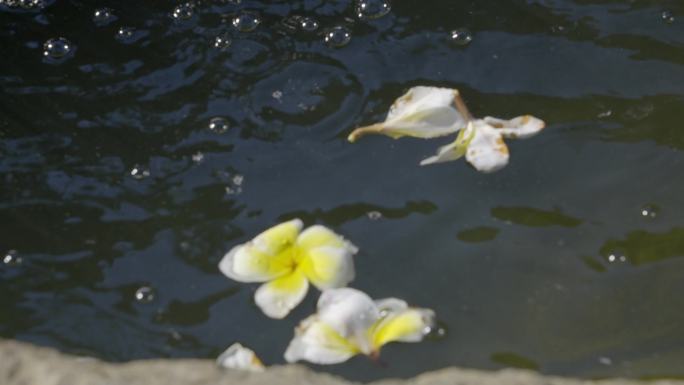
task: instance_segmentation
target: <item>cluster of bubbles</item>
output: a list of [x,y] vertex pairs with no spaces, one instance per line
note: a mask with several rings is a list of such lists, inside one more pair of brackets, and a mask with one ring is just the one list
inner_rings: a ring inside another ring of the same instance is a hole
[[[354,9],[357,17],[362,20],[372,20],[380,18],[388,14],[391,10],[390,0],[357,0]],[[44,57],[46,61],[54,64],[63,62],[74,53],[74,46],[65,38],[59,37],[50,39],[44,43]],[[323,33],[323,40],[330,48],[340,48],[348,45],[352,37],[352,32],[347,26],[337,25],[327,29]],[[263,21],[257,13],[248,11],[243,11],[231,17],[230,22],[235,29],[241,32],[251,32],[257,29]],[[294,15],[282,21],[289,28],[311,33],[318,30],[320,26],[318,21],[311,17]],[[184,2],[175,6],[171,12],[171,17],[179,22],[191,19],[196,14],[196,6],[194,2]],[[118,19],[112,9],[104,7],[95,10],[92,19],[97,26],[107,26]],[[21,7],[29,9],[41,8],[45,6],[45,0],[0,0],[0,5],[11,7]],[[116,30],[115,38],[122,43],[133,43],[136,38],[136,30],[131,27],[122,26]],[[463,46],[469,44],[472,40],[472,34],[466,29],[451,30],[451,39],[455,44]],[[228,33],[222,33],[214,38],[213,47],[220,50],[227,50],[232,44],[232,39]],[[666,10],[663,14],[663,19],[675,19]],[[230,0],[235,4],[239,4],[239,0]]]
[[46,4],[44,0],[0,0],[0,6],[4,6],[9,8],[13,10],[32,11],[40,10],[44,8]]
[[173,9],[172,13],[172,17],[177,20],[187,20],[191,19],[194,15],[195,11],[195,7],[193,3],[183,3],[178,5]]
[[668,24],[670,24],[674,23],[675,19],[674,15],[671,11],[667,10],[666,10],[662,12],[661,15],[662,20]]

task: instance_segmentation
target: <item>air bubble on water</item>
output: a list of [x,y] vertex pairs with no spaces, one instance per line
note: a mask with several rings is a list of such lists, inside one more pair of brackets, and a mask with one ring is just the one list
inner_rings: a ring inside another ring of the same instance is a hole
[[312,32],[317,30],[319,27],[319,22],[314,19],[310,17],[304,17],[299,20],[299,28],[304,31],[308,32]]
[[391,10],[391,6],[389,0],[357,0],[356,11],[357,16],[361,19],[377,19],[388,14]]
[[117,31],[115,36],[117,40],[124,43],[128,43],[132,42],[135,38],[136,30],[131,27],[127,27],[123,26],[125,27],[120,27]]
[[642,206],[640,210],[641,216],[645,218],[654,219],[658,216],[660,209],[658,206],[651,204],[647,204],[643,206]]
[[143,165],[137,164],[131,169],[130,174],[133,178],[140,180],[150,176],[150,171],[148,167]]
[[609,366],[613,363],[611,358],[604,356],[598,358],[599,363],[600,363],[603,365]]
[[283,92],[279,90],[274,90],[272,94],[272,97],[280,102],[282,102]]
[[667,10],[666,10],[661,13],[661,19],[668,24],[670,24],[674,23],[675,19],[674,15],[671,11]]
[[367,217],[371,220],[378,220],[382,218],[383,216],[381,212],[379,211],[370,211],[366,213]]
[[610,117],[612,114],[612,110],[607,110],[598,114],[597,117],[601,119]]
[[231,22],[234,27],[238,30],[242,32],[247,32],[254,31],[258,27],[261,22],[260,16],[255,13],[251,12],[243,12],[235,16],[234,16]]
[[465,28],[456,29],[450,32],[450,40],[455,44],[461,46],[465,46],[469,44],[473,39],[472,33],[467,29]]
[[61,37],[57,38],[53,38],[46,41],[43,46],[43,53],[44,57],[48,62],[57,63],[62,61],[66,58],[72,53],[74,48],[70,42],[64,38]]
[[622,253],[618,251],[612,251],[614,252],[610,252],[606,258],[609,263],[622,263],[627,262],[627,257]]
[[215,117],[211,119],[210,120],[208,126],[209,130],[216,133],[223,133],[227,131],[230,127],[230,124],[227,119],[226,119],[222,117]]
[[194,14],[194,4],[188,2],[186,3],[179,4],[172,10],[172,16],[174,19],[179,21],[191,19]]
[[343,47],[349,43],[351,39],[351,33],[349,29],[343,26],[336,26],[326,31],[324,38],[325,43],[330,47],[337,48]]
[[138,288],[135,293],[135,300],[141,303],[149,303],[151,302],[155,299],[156,295],[155,291],[152,287],[148,286],[143,286],[139,288]]
[[93,21],[96,25],[101,26],[105,26],[117,20],[117,17],[113,13],[113,11],[109,8],[99,8],[94,11],[93,17]]
[[423,330],[423,334],[427,339],[434,340],[443,340],[447,335],[447,331],[446,327],[442,324],[438,322],[438,323],[434,325],[426,326]]
[[17,266],[21,264],[22,263],[22,259],[19,255],[17,251],[18,250],[8,250],[3,259],[3,263],[8,266]]
[[232,44],[232,39],[226,32],[215,37],[213,45],[215,49],[223,50],[228,49]]
[[202,152],[198,152],[192,155],[192,161],[196,163],[200,163],[202,162],[204,158],[204,154]]
[[243,184],[244,180],[244,176],[239,174],[233,176],[232,180],[233,184],[237,186],[241,186]]

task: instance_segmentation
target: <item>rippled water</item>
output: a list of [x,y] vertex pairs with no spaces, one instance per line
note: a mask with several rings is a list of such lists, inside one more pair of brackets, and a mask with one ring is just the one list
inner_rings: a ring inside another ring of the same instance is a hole
[[[366,9],[352,1],[265,1],[127,2],[41,1],[26,5],[0,0],[0,179],[0,254],[0,335],[115,361],[155,357],[213,357],[236,340],[254,349],[268,364],[279,363],[297,322],[313,311],[317,293],[312,290],[302,306],[281,322],[265,318],[252,302],[255,286],[235,283],[218,273],[217,262],[231,246],[280,221],[294,217],[332,227],[359,245],[356,286],[376,297],[395,296],[435,310],[446,335],[420,344],[392,344],[383,350],[384,367],[359,357],[345,364],[322,369],[360,380],[409,375],[449,365],[491,369],[514,365],[559,375],[653,377],[684,376],[684,224],[681,220],[684,158],[684,6],[678,1],[543,0],[483,1],[369,1]],[[475,114],[509,117],[529,112],[549,122],[546,132],[533,139],[511,143],[511,165],[496,174],[481,175],[462,162],[420,168],[417,162],[451,139],[428,141],[373,137],[352,145],[344,139],[354,127],[383,119],[389,104],[409,87],[420,84],[458,87]],[[53,58],[46,42],[63,37],[70,47]]]

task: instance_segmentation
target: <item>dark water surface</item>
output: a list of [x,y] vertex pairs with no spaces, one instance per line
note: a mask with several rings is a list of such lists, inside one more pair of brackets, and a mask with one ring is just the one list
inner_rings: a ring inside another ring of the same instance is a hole
[[[157,357],[214,357],[235,340],[251,347],[269,364],[283,363],[282,355],[298,321],[313,311],[318,293],[312,290],[303,304],[284,321],[267,319],[251,300],[257,285],[236,284],[218,273],[217,262],[231,246],[280,221],[294,217],[332,227],[358,245],[356,286],[375,297],[396,296],[435,310],[447,336],[416,344],[392,344],[383,350],[384,368],[360,356],[345,364],[322,368],[358,380],[410,375],[450,365],[492,369],[515,365],[558,375],[654,377],[684,376],[684,178],[684,5],[679,1],[624,0],[394,1],[390,13],[376,19],[358,19],[352,1],[198,1],[192,9],[173,9],[179,3],[155,1],[47,1],[45,9],[20,10],[0,0],[0,253],[13,251],[0,268],[0,335],[115,361]],[[412,85],[459,87],[474,114],[511,117],[528,112],[546,120],[549,128],[533,139],[511,142],[510,166],[492,175],[478,174],[463,161],[422,168],[417,163],[451,138],[430,141],[373,137],[352,145],[344,139],[354,127],[383,119],[390,103]],[[66,57],[43,57],[43,43],[61,36],[71,43]],[[352,35],[348,44],[335,48],[323,42],[326,30],[344,25]],[[469,28],[473,39],[467,46],[451,40],[451,30]],[[92,21],[95,9],[107,5],[117,20]],[[315,32],[299,28],[301,17],[312,17],[320,26]],[[216,37],[233,42],[229,47],[214,48]],[[217,116],[225,119],[209,130],[209,120]],[[253,12],[239,18],[236,29],[231,20],[245,10]]]

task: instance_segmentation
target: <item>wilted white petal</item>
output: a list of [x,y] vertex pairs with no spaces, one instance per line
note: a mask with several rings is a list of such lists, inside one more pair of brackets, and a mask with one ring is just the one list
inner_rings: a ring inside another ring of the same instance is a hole
[[437,154],[431,157],[426,158],[420,162],[420,165],[425,165],[456,160],[465,155],[468,146],[474,136],[473,122],[469,122],[466,128],[460,131],[455,141],[447,145],[438,148]]
[[541,131],[545,126],[545,122],[531,115],[523,115],[510,120],[506,120],[490,117],[485,117],[483,120],[489,125],[495,128],[500,134],[506,138],[520,138],[522,139],[530,137]]
[[366,294],[358,290],[350,288],[328,289],[322,293],[317,305],[318,315],[321,321],[332,328],[343,337],[353,342],[363,353],[368,354],[371,348],[368,338],[368,331],[376,322],[380,317],[380,312],[373,300]]
[[275,226],[261,233],[251,241],[241,245],[236,246],[227,253],[219,263],[219,268],[223,274],[234,280],[242,282],[263,282],[283,275],[288,272],[288,255],[283,255],[282,251],[293,245],[302,227],[302,220],[296,219]]
[[330,326],[319,320],[318,315],[314,315],[301,322],[295,331],[295,336],[288,346],[284,356],[287,362],[291,363],[303,360],[319,364],[331,364],[340,363],[359,353],[359,349],[348,341]]
[[283,318],[295,307],[301,302],[306,295],[309,285],[308,281],[301,271],[298,269],[292,273],[263,284],[257,290],[255,294],[255,302],[267,316],[277,319]]
[[264,366],[261,361],[251,349],[245,347],[238,343],[232,345],[217,358],[217,364],[222,367],[230,369],[235,369],[259,372],[264,370]]
[[385,122],[358,128],[349,135],[348,140],[352,143],[365,134],[383,134],[395,138],[406,136],[422,138],[431,138],[451,134],[464,127],[469,114],[460,97],[458,90],[454,89],[434,87],[417,86],[412,88],[405,94],[395,101],[390,110]]
[[473,122],[475,129],[475,133],[466,151],[466,160],[479,171],[488,173],[496,171],[507,165],[509,158],[509,151],[501,135],[497,130],[480,120]]

